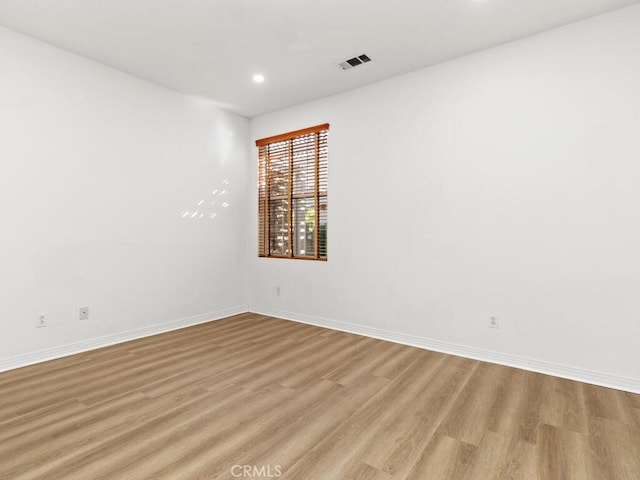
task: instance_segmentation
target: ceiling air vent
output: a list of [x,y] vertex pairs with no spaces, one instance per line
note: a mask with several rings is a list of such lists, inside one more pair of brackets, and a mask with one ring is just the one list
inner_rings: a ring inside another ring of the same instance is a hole
[[371,61],[371,58],[365,54],[363,54],[356,57],[351,58],[345,61],[340,63],[339,65],[344,71]]

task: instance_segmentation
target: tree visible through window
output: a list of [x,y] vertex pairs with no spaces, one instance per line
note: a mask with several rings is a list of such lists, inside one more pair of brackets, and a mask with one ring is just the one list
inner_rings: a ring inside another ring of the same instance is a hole
[[327,192],[328,150],[327,141],[329,125],[324,124],[313,127],[255,141],[259,151],[258,205],[259,221],[258,250],[259,256],[270,257],[327,260]]

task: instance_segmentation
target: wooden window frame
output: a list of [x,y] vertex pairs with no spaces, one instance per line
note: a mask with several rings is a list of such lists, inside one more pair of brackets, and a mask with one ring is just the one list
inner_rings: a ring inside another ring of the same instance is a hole
[[[326,216],[328,204],[328,189],[326,188],[328,180],[328,153],[323,158],[324,163],[321,169],[321,135],[322,137],[322,146],[326,151],[329,123],[311,127],[257,140],[255,143],[258,148],[258,248],[258,256],[266,258],[283,258],[304,260],[327,261],[327,241]],[[313,200],[315,221],[314,228],[313,255],[294,255],[295,245],[294,245],[293,200],[302,198]],[[313,134],[313,154],[314,187],[312,192],[294,193],[294,166],[299,168],[294,159],[294,141],[302,137],[306,137]],[[271,203],[275,200],[286,200],[287,210],[287,255],[272,254],[270,230],[272,224],[270,216],[271,212]],[[274,198],[271,192],[274,185],[271,181],[271,176],[273,172],[271,168],[269,146],[289,142],[283,149],[282,144],[275,151],[281,154],[286,149],[285,157],[288,164],[287,192]],[[321,209],[325,216],[323,245],[320,242],[321,230],[320,225]],[[325,186],[321,192],[321,181]]]

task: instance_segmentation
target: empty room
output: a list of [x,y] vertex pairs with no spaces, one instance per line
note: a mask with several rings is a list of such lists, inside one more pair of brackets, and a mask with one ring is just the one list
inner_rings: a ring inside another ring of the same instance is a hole
[[0,0],[0,480],[211,480],[215,479],[364,480],[640,480],[640,2],[625,0],[399,0],[395,1],[329,0]]

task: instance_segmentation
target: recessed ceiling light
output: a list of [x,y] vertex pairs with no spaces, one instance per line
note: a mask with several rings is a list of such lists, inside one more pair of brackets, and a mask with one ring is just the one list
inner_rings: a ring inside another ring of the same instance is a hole
[[256,83],[263,83],[265,78],[264,77],[262,74],[257,74],[253,75],[253,81]]

